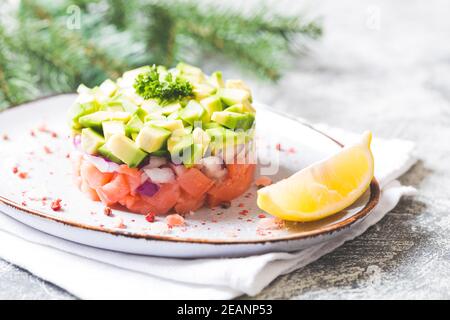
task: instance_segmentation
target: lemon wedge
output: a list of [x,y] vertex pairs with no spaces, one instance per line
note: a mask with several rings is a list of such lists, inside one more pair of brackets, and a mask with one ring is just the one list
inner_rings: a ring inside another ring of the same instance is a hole
[[257,205],[263,210],[275,216],[285,220],[307,222],[321,219],[341,211],[355,202],[368,188],[374,175],[374,161],[370,146],[372,138],[371,132],[365,132],[359,142],[344,148],[334,155],[327,159],[309,166],[287,178],[269,186],[263,188],[258,191]]

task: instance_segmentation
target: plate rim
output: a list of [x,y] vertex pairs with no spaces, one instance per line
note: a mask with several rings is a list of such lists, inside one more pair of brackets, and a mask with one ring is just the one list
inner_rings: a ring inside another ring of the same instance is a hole
[[[218,240],[195,238],[181,238],[172,236],[143,234],[136,232],[132,232],[88,225],[78,222],[71,221],[63,218],[55,217],[50,216],[44,212],[26,207],[19,204],[0,195],[0,203],[11,207],[19,212],[41,218],[68,226],[86,230],[100,232],[116,236],[123,236],[128,238],[148,240],[168,242],[174,242],[192,244],[231,245],[262,244],[311,239],[323,235],[331,234],[342,230],[365,218],[375,207],[379,201],[381,192],[380,185],[375,177],[371,180],[370,187],[370,195],[369,200],[361,210],[347,218],[341,221],[332,224],[327,227],[302,233],[301,235],[288,235],[269,239],[239,240]],[[303,125],[334,142],[339,146],[343,148],[343,144],[329,135],[316,128],[312,125],[293,116],[262,104],[258,104],[258,106]],[[20,104],[14,105],[4,110],[0,111],[1,114],[9,110],[21,107],[25,107],[30,104],[44,100],[62,96],[74,94],[75,93],[64,93],[45,96]]]

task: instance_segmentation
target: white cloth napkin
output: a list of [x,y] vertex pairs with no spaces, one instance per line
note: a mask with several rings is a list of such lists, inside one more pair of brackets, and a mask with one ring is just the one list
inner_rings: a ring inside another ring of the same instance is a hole
[[[279,275],[288,273],[312,262],[366,231],[369,227],[378,222],[384,215],[395,207],[402,195],[413,195],[415,188],[402,186],[395,179],[407,171],[415,161],[413,154],[414,144],[408,141],[374,139],[372,146],[376,165],[376,175],[382,187],[382,193],[379,203],[372,213],[360,224],[334,239],[294,253],[272,253],[241,258],[219,259],[174,259],[142,256],[109,251],[81,245],[45,234],[20,223],[0,213],[0,257],[27,270],[36,275],[65,289],[79,298],[88,299],[230,299],[243,294],[255,295]],[[350,142],[360,136],[339,129],[335,129],[320,125],[321,129],[345,143]]]

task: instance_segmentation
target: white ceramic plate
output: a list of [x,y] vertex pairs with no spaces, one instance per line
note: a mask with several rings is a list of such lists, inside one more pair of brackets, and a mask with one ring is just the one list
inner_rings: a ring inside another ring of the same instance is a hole
[[[143,216],[117,209],[113,210],[114,218],[103,215],[104,206],[85,197],[73,184],[71,162],[66,156],[72,149],[66,122],[66,112],[75,95],[62,95],[35,101],[0,113],[0,211],[30,226],[55,236],[95,247],[130,253],[170,257],[185,257],[240,256],[275,251],[294,251],[330,239],[363,220],[378,201],[380,191],[377,182],[373,181],[370,189],[350,208],[333,216],[314,223],[286,223],[285,227],[277,230],[260,230],[259,225],[263,213],[256,205],[256,188],[252,188],[242,197],[233,201],[229,209],[218,208],[214,210],[204,208],[186,217],[186,227],[173,228],[168,231],[162,231],[145,220]],[[337,152],[341,146],[336,141],[311,127],[273,111],[261,105],[257,105],[258,176],[262,169],[267,176],[269,168],[280,166],[272,178],[277,181],[310,164]],[[63,210],[55,212],[51,208],[51,201],[58,198],[62,199]],[[13,173],[14,167],[28,175],[26,179],[21,179],[17,173]],[[122,217],[126,229],[116,227],[117,217]],[[161,222],[165,217],[158,217]],[[55,138],[52,132],[58,133]]]

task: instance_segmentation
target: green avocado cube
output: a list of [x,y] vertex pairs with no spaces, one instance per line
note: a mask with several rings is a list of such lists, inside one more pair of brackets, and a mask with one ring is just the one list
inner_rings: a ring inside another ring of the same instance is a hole
[[138,147],[134,141],[127,137],[119,134],[115,134],[108,139],[106,143],[106,148],[110,151],[112,155],[119,159],[130,167],[136,167],[147,157],[147,153],[143,151]]
[[149,153],[151,153],[161,149],[165,144],[171,133],[169,130],[163,128],[150,125],[145,125],[141,130],[136,138],[136,143],[138,147]]
[[251,96],[249,92],[243,89],[231,88],[223,88],[218,90],[218,94],[220,97],[223,103],[229,106],[231,106],[235,104],[244,103],[251,101]]
[[215,128],[222,127],[221,125],[215,122],[208,122],[210,123],[203,124],[203,129],[205,130]]
[[166,129],[170,131],[174,131],[176,130],[183,129],[184,127],[182,120],[176,120],[162,119],[160,120],[152,120],[147,123],[150,124],[150,125]]
[[135,114],[140,106],[137,105],[129,99],[124,97],[123,98],[121,97],[122,98],[119,102],[121,103],[124,110],[125,111],[131,114]]
[[153,113],[160,112],[161,114],[162,108],[158,103],[157,101],[153,99],[148,99],[150,100],[144,100],[140,107],[149,113]]
[[170,153],[166,150],[158,150],[156,151],[151,153],[152,156],[162,157],[166,157],[170,155]]
[[90,94],[91,90],[90,88],[83,84],[80,84],[77,89],[77,93],[81,95],[82,94]]
[[211,138],[206,131],[198,127],[192,131],[192,133],[194,144],[201,145],[202,147],[202,151],[203,151],[202,155],[206,152],[208,147],[211,140]]
[[187,135],[179,136],[171,136],[167,143],[168,149],[171,155],[172,162],[179,164],[183,163],[188,165],[191,164],[198,163],[198,160],[202,157],[203,153],[203,146],[199,144],[194,144],[194,139],[192,133]]
[[222,76],[222,72],[218,71],[216,71],[212,73],[210,77],[210,82],[217,88],[223,88],[225,87],[225,83]]
[[206,83],[200,83],[202,84],[198,84],[194,85],[194,87],[192,91],[196,99],[199,100],[203,99],[216,93],[217,90],[218,89],[213,86]]
[[102,124],[103,131],[103,135],[107,141],[112,135],[116,134],[120,134],[125,135],[125,126],[123,122],[119,121],[104,121]]
[[120,112],[102,111],[98,111],[91,114],[86,115],[79,118],[79,123],[84,127],[89,127],[94,129],[98,131],[102,129],[102,123],[105,121],[110,121],[114,120],[116,121],[127,122],[130,118],[130,114],[127,112]]
[[[218,130],[214,129],[210,129],[206,130],[211,137],[210,148],[212,154],[215,155],[220,151],[234,145],[245,144],[248,140],[246,132],[236,132],[228,129],[222,128],[224,130]],[[209,132],[209,130],[213,130]]]
[[107,148],[106,144],[104,144],[98,149],[98,153],[109,160],[118,164],[122,164],[123,163],[120,159],[113,155],[111,151]]
[[182,155],[184,149],[188,148],[189,147],[194,143],[192,134],[187,134],[189,135],[172,136],[168,139],[167,144],[167,148],[169,152],[170,152],[172,156],[178,156]]
[[159,112],[154,112],[156,113],[151,113],[147,114],[144,118],[144,122],[147,122],[155,120],[163,120],[167,118]]
[[102,110],[106,111],[117,112],[123,112],[124,110],[124,108],[120,105],[114,104],[109,105],[105,106]]
[[180,117],[180,111],[176,111],[167,116],[167,119],[174,120],[182,119]]
[[183,62],[181,62],[177,64],[176,69],[178,69],[180,72],[188,74],[203,74],[202,70],[200,68],[196,67],[193,66]]
[[75,102],[70,108],[67,115],[69,124],[71,128],[77,130],[82,128],[83,127],[79,122],[80,117],[96,112],[99,108],[100,106],[95,100],[91,100],[93,101],[83,103]]
[[204,152],[203,145],[201,144],[193,144],[191,147],[186,149],[183,154],[183,164],[188,168],[192,167],[196,164],[199,164],[201,159],[202,159]]
[[224,111],[227,111],[241,113],[255,113],[255,110],[249,102],[244,102],[246,103],[241,103],[233,105],[225,109]]
[[162,108],[161,113],[166,116],[172,115],[171,114],[176,112],[183,107],[181,105],[180,103],[173,103],[168,105],[167,105]]
[[181,119],[188,123],[192,125],[196,122],[209,122],[209,118],[208,114],[201,104],[193,100],[190,100],[186,107],[182,110],[180,115]]
[[143,128],[144,124],[143,122],[137,114],[134,114],[131,118],[127,123],[125,129],[126,127],[126,131],[127,135],[132,135],[132,133],[139,133],[139,131]]
[[223,109],[222,103],[220,97],[216,96],[211,96],[201,100],[200,103],[207,112],[210,119],[214,112],[220,111],[224,110]]
[[223,127],[219,125],[216,127],[208,128],[205,130],[206,132],[212,139],[214,141],[216,137],[221,137],[225,135],[226,131],[227,130]]
[[252,127],[255,118],[253,114],[247,113],[243,114],[235,112],[225,111],[219,112],[214,112],[211,118],[214,121],[228,128],[233,129],[241,129],[246,130]]
[[92,129],[90,128],[84,128],[81,132],[81,144],[82,148],[86,153],[91,154],[96,154],[98,149],[105,143],[105,140],[102,135],[101,135]]
[[117,84],[113,81],[109,79],[106,79],[99,87],[99,91],[104,95],[108,97],[109,97],[113,96],[116,92],[118,88]]

